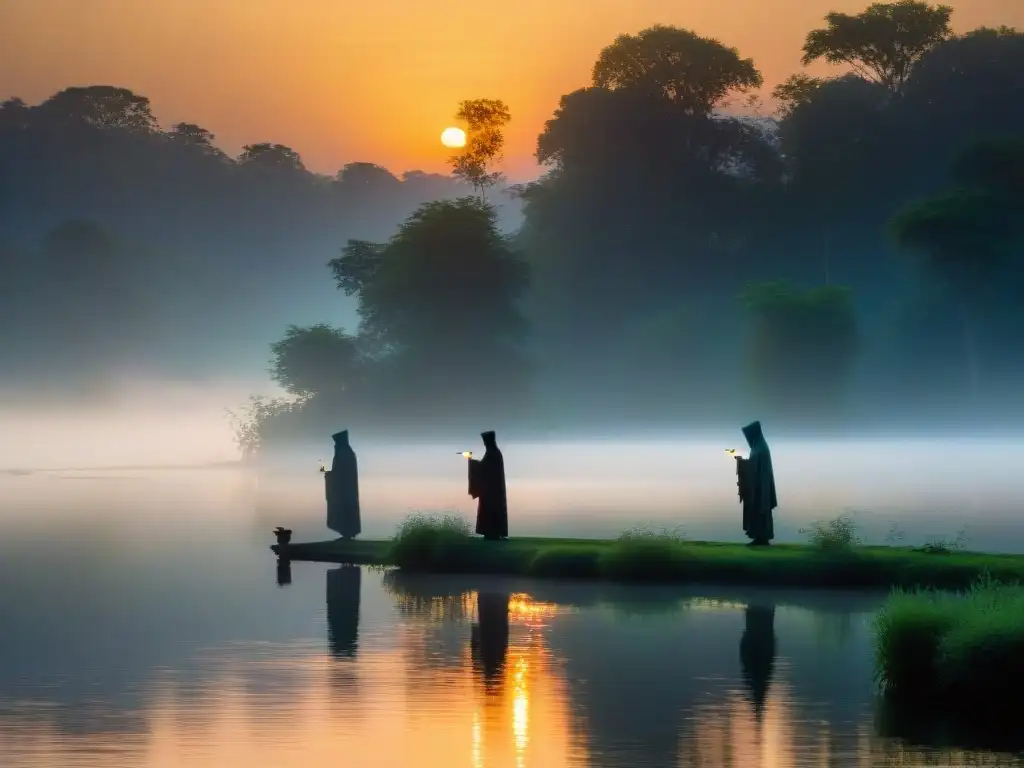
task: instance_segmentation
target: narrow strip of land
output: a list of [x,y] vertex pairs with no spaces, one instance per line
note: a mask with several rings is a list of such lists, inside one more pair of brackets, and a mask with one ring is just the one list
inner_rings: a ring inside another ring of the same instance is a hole
[[549,578],[581,578],[672,583],[700,582],[805,587],[860,588],[916,587],[963,588],[985,575],[1002,582],[1024,582],[1024,556],[967,552],[933,552],[906,547],[860,546],[830,551],[809,545],[777,544],[761,549],[733,543],[676,541],[654,536],[649,538],[608,540],[547,538],[515,538],[495,543],[472,537],[457,539],[437,538],[414,542],[382,540],[339,540],[272,546],[272,550],[283,559],[390,566],[413,572],[495,574]]

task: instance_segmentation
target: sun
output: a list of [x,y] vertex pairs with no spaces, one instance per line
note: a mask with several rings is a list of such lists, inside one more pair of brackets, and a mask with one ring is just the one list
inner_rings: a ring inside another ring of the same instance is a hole
[[451,148],[456,148],[463,147],[466,143],[466,134],[462,129],[455,127],[449,127],[444,130],[441,135],[441,141],[444,146]]

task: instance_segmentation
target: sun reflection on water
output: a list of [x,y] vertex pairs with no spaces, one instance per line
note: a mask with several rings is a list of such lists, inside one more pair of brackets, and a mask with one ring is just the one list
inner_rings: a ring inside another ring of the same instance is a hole
[[522,768],[525,762],[525,752],[528,742],[529,708],[529,694],[527,680],[527,673],[529,669],[529,661],[524,657],[519,657],[516,661],[514,672],[513,729],[517,768]]

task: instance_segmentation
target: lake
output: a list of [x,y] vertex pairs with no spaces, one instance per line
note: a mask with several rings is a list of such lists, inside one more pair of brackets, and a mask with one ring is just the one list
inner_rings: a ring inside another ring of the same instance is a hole
[[[370,766],[538,766],[715,766],[1024,765],[1024,757],[940,748],[918,734],[910,742],[887,734],[872,689],[871,618],[881,596],[750,589],[650,589],[513,580],[409,577],[363,569],[299,563],[280,574],[268,547],[274,525],[294,527],[298,539],[327,538],[317,458],[331,459],[326,451],[296,457],[293,467],[257,476],[236,468],[176,469],[46,469],[0,474],[0,513],[5,525],[0,547],[0,763],[6,768],[171,768]],[[894,523],[910,542],[965,531],[973,548],[1024,551],[1019,514],[1021,493],[1006,465],[1021,448],[987,441],[773,444],[781,505],[777,516],[780,539],[798,540],[807,524],[848,510],[871,539],[884,540]],[[734,478],[721,444],[506,445],[513,533],[611,535],[634,524],[678,527],[694,538],[738,539]],[[459,450],[473,445],[359,450],[365,536],[386,536],[409,509],[471,511]]]

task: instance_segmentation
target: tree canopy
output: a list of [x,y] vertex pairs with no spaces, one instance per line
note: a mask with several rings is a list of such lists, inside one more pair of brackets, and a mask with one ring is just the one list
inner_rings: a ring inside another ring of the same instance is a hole
[[751,59],[742,59],[737,49],[728,47],[714,39],[703,37],[689,30],[663,25],[655,25],[634,35],[622,34],[600,53],[593,67],[592,78],[595,87],[611,90],[626,89],[640,89],[661,95],[689,114],[706,115],[723,104],[724,99],[731,94],[742,93],[761,86],[764,80]]
[[890,3],[874,3],[857,15],[832,12],[825,16],[826,26],[808,33],[803,49],[803,62],[805,66],[821,58],[833,65],[846,65],[863,78],[873,80],[893,92],[902,92],[915,65],[930,51],[952,35],[950,23],[953,8],[943,5],[935,5],[919,0],[900,0]]

